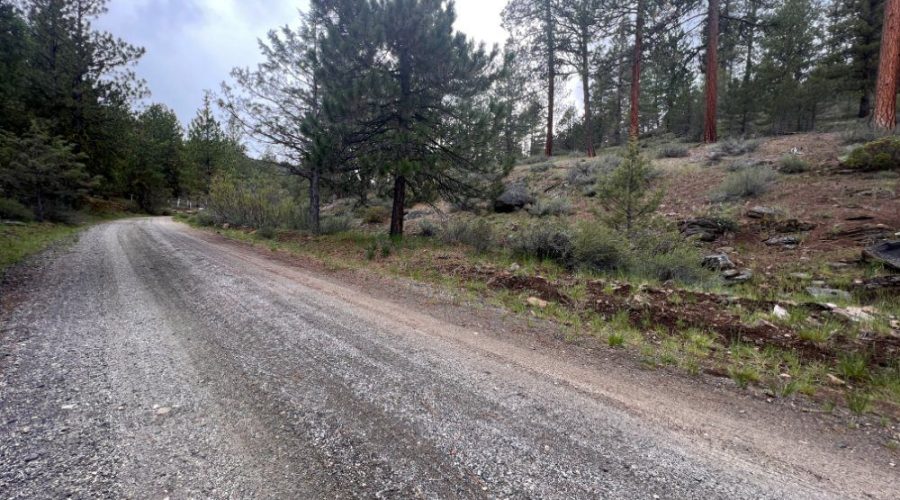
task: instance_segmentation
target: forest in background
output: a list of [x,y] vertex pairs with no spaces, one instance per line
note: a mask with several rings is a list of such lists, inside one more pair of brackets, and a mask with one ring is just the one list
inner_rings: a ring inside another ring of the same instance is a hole
[[[391,235],[403,234],[404,209],[415,203],[444,199],[464,208],[492,201],[503,192],[503,179],[513,164],[532,154],[555,155],[577,151],[592,157],[598,149],[656,135],[690,141],[814,130],[855,119],[867,124],[873,115],[885,2],[857,0],[743,0],[610,2],[605,0],[511,0],[502,13],[510,38],[502,48],[479,45],[454,29],[454,5],[438,0],[312,0],[295,27],[274,29],[261,43],[263,62],[254,68],[237,68],[217,95],[209,94],[186,130],[165,104],[146,104],[149,92],[133,70],[145,50],[91,26],[105,11],[107,0],[0,0],[0,186],[3,217],[64,220],[90,197],[124,200],[136,210],[157,213],[186,203],[217,207],[240,223],[322,230],[319,212],[322,198],[391,199]],[[577,105],[564,95],[570,79],[578,86]],[[246,145],[261,152],[251,159]]]

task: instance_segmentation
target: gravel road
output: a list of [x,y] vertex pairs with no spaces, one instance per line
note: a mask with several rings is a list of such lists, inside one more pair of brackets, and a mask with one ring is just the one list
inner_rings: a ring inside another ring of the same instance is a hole
[[164,217],[111,222],[88,230],[72,247],[45,261],[0,326],[0,498],[797,498],[895,498],[900,489],[894,451],[860,441],[846,427],[834,429],[807,414],[738,396],[736,390],[706,387],[615,361],[590,362],[563,349],[530,345],[504,335],[502,318],[480,332],[466,326],[468,315],[461,308],[456,319],[398,299],[383,285],[366,287],[268,257],[260,251],[194,230]]

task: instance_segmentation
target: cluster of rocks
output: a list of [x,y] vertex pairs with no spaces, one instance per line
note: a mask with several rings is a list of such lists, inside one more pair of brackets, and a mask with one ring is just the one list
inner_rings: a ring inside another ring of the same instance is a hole
[[725,252],[720,252],[705,256],[702,261],[703,267],[711,270],[718,271],[727,284],[735,284],[750,281],[753,277],[753,272],[747,268],[739,269]]
[[749,218],[758,220],[763,228],[767,231],[768,235],[763,241],[768,246],[779,247],[787,249],[793,249],[800,245],[803,240],[803,234],[816,228],[816,224],[799,220],[795,218],[784,218],[784,213],[775,208],[762,206],[754,206],[747,211],[745,215]]
[[733,224],[729,221],[713,217],[695,217],[679,222],[679,230],[683,236],[697,239],[704,242],[711,242],[716,240],[727,232],[733,229]]

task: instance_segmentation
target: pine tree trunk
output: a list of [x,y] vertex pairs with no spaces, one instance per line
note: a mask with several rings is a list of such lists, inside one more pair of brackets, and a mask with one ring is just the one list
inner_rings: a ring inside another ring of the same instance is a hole
[[717,139],[717,87],[718,65],[719,19],[719,0],[709,0],[708,27],[708,38],[706,68],[706,110],[704,130],[704,143],[715,143]]
[[584,120],[585,150],[587,156],[592,157],[596,156],[593,140],[594,140],[594,133],[590,97],[589,72],[587,43],[585,42],[582,52],[581,73],[583,92]]
[[393,194],[393,201],[390,231],[390,236],[403,236],[403,231],[406,183],[405,177],[399,174],[395,179]]
[[553,61],[554,57],[551,50],[551,54],[549,57],[550,62],[548,67],[549,71],[548,84],[548,97],[547,120],[547,131],[544,154],[548,157],[553,155],[554,114],[555,100],[555,77],[556,79],[555,69]]
[[309,179],[309,198],[308,221],[309,230],[314,234],[319,234],[320,230],[320,174],[318,170],[314,169]]
[[858,114],[858,118],[864,118],[868,117],[871,111],[871,92],[864,90],[860,98]]
[[885,130],[893,130],[896,125],[896,100],[898,68],[900,68],[900,0],[887,0],[885,6],[884,23],[880,53],[879,66],[876,88],[876,94],[873,124],[876,129]]
[[748,28],[747,45],[747,51],[742,86],[742,110],[741,125],[740,129],[742,134],[746,133],[749,120],[750,108],[750,103],[747,94],[749,87],[752,68],[754,42],[755,38],[755,26],[757,15],[757,1],[751,0],[751,9],[748,21],[751,24]]
[[631,99],[630,122],[629,134],[631,139],[638,139],[640,130],[639,115],[640,85],[642,53],[644,15],[644,0],[637,0],[637,6],[634,49],[632,64]]
[[545,156],[549,157],[553,155],[553,140],[555,97],[556,59],[556,46],[553,13],[551,9],[551,3],[547,2],[545,8],[544,28],[546,32],[547,41],[547,50],[548,90],[547,129],[547,135],[545,145]]

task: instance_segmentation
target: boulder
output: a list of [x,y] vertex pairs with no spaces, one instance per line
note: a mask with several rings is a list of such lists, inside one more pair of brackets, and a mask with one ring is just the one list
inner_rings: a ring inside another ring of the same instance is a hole
[[732,270],[727,270],[722,273],[722,276],[725,280],[726,284],[734,284],[743,283],[749,281],[753,278],[753,272],[749,269],[730,269]]
[[787,219],[775,222],[774,222],[767,227],[775,232],[782,233],[793,233],[810,231],[816,228],[816,224],[808,222],[804,222],[797,219]]
[[529,297],[526,301],[528,305],[538,308],[542,309],[547,307],[549,303],[542,299],[535,297]]
[[534,202],[534,197],[528,191],[526,186],[521,183],[507,185],[504,191],[494,202],[494,208],[496,212],[503,213],[508,213],[517,211]]
[[747,217],[755,219],[772,219],[777,218],[781,215],[781,211],[777,209],[769,207],[761,206],[754,206],[747,211],[746,214]]
[[900,275],[888,275],[862,280],[857,286],[858,288],[868,292],[873,292],[892,291],[895,293],[900,293]]
[[852,297],[850,293],[843,290],[828,288],[815,287],[811,286],[806,288],[807,293],[817,299],[839,299],[848,300]]
[[830,232],[826,235],[826,239],[833,240],[846,239],[869,244],[873,244],[881,242],[885,240],[890,240],[894,235],[893,230],[884,224],[870,224],[866,223],[850,228],[842,229],[840,228]]
[[714,241],[731,229],[733,224],[728,221],[720,219],[708,217],[695,217],[679,222],[679,228],[682,234],[686,237],[694,237],[702,241],[709,242]]
[[872,261],[879,262],[888,267],[895,270],[900,270],[900,240],[892,240],[875,244],[865,248],[863,251],[863,259]]
[[727,255],[723,253],[719,253],[717,254],[713,254],[703,257],[701,264],[705,268],[713,270],[727,270],[734,269],[735,265]]
[[780,236],[776,236],[765,240],[765,244],[769,246],[781,246],[787,248],[793,248],[797,246],[801,241],[799,237],[795,235],[784,235]]

